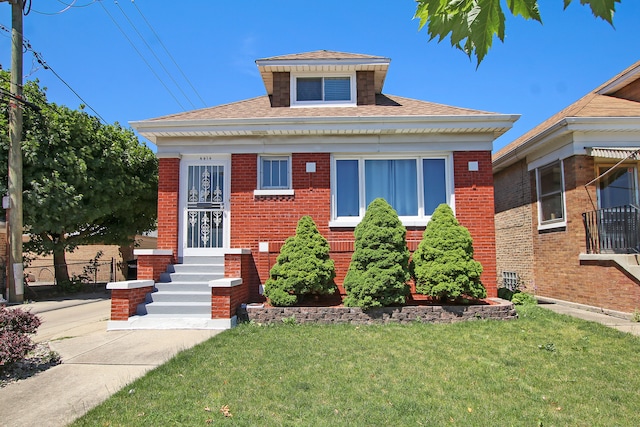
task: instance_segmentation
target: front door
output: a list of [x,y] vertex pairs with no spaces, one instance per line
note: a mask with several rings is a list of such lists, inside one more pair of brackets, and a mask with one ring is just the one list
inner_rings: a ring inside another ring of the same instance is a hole
[[183,172],[186,183],[182,188],[183,208],[183,256],[204,256],[219,253],[221,249],[228,247],[228,181],[226,162],[222,161],[209,161],[189,164]]

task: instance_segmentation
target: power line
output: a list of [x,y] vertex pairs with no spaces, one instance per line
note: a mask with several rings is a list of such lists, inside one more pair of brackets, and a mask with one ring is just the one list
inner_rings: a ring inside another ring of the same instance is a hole
[[42,65],[45,70],[50,70],[70,91],[85,105],[92,111],[96,114],[96,115],[104,124],[108,124],[108,122],[89,104],[81,97],[77,91],[76,91],[42,58],[41,54],[33,50],[29,47],[29,48],[39,64]]
[[178,83],[164,65],[154,50],[138,30],[134,23],[130,19],[122,8],[117,0],[114,2],[125,18],[129,23],[136,33],[144,43],[149,50],[151,52],[162,68],[176,86],[181,93],[191,105],[194,109],[195,106],[186,93],[182,89]]
[[70,4],[62,1],[60,0],[56,0],[60,3],[65,6],[64,8],[56,12],[45,12],[32,9],[33,12],[43,15],[51,16],[61,14],[73,8],[83,8],[91,5],[97,1],[98,0],[93,0],[89,3],[82,5],[76,5],[77,0],[73,0]]
[[36,13],[44,15],[54,15],[63,13],[72,8],[74,4],[75,4],[77,0],[73,0],[73,2],[69,5],[65,5],[67,6],[63,9],[57,12],[50,13],[33,10]]
[[3,88],[0,88],[0,95],[4,97],[5,96],[17,102],[29,107],[35,111],[40,113],[41,109],[40,106],[30,102],[23,98],[16,96]]
[[[73,89],[70,84],[65,81],[44,59],[42,55],[38,52],[33,49],[29,41],[23,37],[23,47],[26,51],[30,51],[36,60],[44,69],[48,70],[70,90],[81,102],[97,116],[103,123],[108,124],[108,122],[87,102],[80,96],[78,92]],[[12,31],[5,26],[0,23],[0,29],[9,33]]]
[[165,45],[162,41],[157,33],[138,7],[135,1],[136,0],[132,0],[131,2],[140,15],[154,35],[167,54],[181,74],[185,80],[205,107],[207,106],[207,104],[200,95],[197,90],[183,71],[171,54]]
[[108,16],[123,35],[131,45],[136,52],[154,75],[182,109],[186,111],[184,107],[164,82],[158,75],[141,53],[135,45],[117,22],[105,7],[101,1],[98,2]]

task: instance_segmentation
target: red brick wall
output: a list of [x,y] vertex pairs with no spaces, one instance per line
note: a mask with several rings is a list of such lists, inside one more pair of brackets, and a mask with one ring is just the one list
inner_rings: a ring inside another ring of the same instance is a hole
[[173,250],[174,263],[178,253],[178,241],[179,193],[180,159],[176,158],[159,158],[159,165],[158,209],[158,232],[157,249],[169,249]]
[[148,293],[152,292],[153,287],[151,286],[133,289],[113,289],[111,292],[111,315],[110,319],[114,321],[126,321],[131,316],[135,315],[137,310],[138,305],[144,302]]
[[[459,222],[469,230],[473,239],[474,249],[474,258],[483,265],[481,280],[487,291],[489,297],[497,297],[496,275],[495,225],[494,220],[494,193],[491,155],[490,151],[471,151],[469,152],[454,152],[454,171],[456,216]],[[478,161],[478,171],[469,171],[468,162]]]
[[[235,248],[248,248],[252,250],[255,266],[255,272],[250,287],[251,297],[255,298],[258,285],[268,279],[270,269],[276,261],[281,244],[289,237],[293,235],[299,218],[304,215],[311,215],[319,230],[330,242],[332,258],[336,266],[336,282],[340,288],[349,265],[353,248],[353,229],[343,228],[329,229],[330,213],[330,153],[314,153],[310,154],[293,154],[292,161],[294,196],[253,196],[257,181],[257,154],[232,154],[231,223],[231,246]],[[493,218],[493,184],[490,152],[467,152],[454,154],[454,169],[456,188],[456,210],[459,221],[469,229],[474,239],[475,257],[484,267],[482,280],[490,296],[496,296],[495,232]],[[425,228],[408,228],[407,239],[411,251],[415,250],[421,238]],[[468,172],[467,161],[479,161],[479,172]],[[316,162],[316,173],[306,174],[306,162]],[[270,243],[269,252],[259,252],[257,244],[262,241]]]
[[241,300],[239,303],[250,301],[257,301],[261,298],[259,294],[257,286],[250,286],[251,283],[255,284],[260,283],[252,254],[225,254],[225,277],[230,278],[242,278],[243,282],[241,289],[235,290]]
[[165,272],[168,265],[173,263],[174,256],[169,255],[138,255],[137,268],[137,279],[142,280],[153,280],[157,282],[159,281],[161,273]]
[[248,299],[247,287],[244,283],[238,286],[228,287],[212,288],[211,305],[211,319],[229,319],[236,315],[237,309],[242,303],[246,303]]
[[498,283],[501,283],[502,271],[517,272],[524,289],[533,292],[534,282],[533,230],[534,225],[532,216],[530,179],[526,161],[523,160],[498,173],[494,176],[495,206],[496,248]]
[[534,267],[536,291],[538,295],[616,310],[630,312],[640,307],[640,283],[614,264],[609,262],[600,263],[580,263],[579,255],[586,252],[585,232],[581,213],[596,210],[592,202],[596,203],[596,186],[592,185],[586,190],[583,185],[595,178],[595,169],[592,156],[575,156],[564,160],[565,193],[567,210],[567,227],[542,231],[537,231],[537,213],[535,171],[530,174],[532,209],[533,244],[535,257]]
[[[295,196],[253,196],[257,183],[257,166],[258,156],[254,154],[232,154],[231,213],[231,247],[251,249],[255,265],[255,273],[251,275],[256,282],[250,284],[251,296],[257,296],[258,285],[265,282],[268,278],[270,268],[276,261],[277,253],[259,252],[258,242],[282,241],[294,234],[299,218],[304,215],[310,215],[316,223],[320,232],[327,237],[330,215],[330,154],[292,154],[292,184]],[[306,162],[316,162],[316,173],[306,173]]]

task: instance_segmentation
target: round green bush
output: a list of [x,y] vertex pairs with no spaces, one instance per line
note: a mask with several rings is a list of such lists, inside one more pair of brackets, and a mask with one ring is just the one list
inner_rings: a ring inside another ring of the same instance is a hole
[[347,295],[344,301],[344,306],[367,308],[404,304],[409,293],[407,282],[410,278],[409,269],[409,261],[410,255],[406,242],[406,230],[400,221],[396,212],[384,199],[378,198],[370,203],[363,219],[354,231],[355,239],[354,250],[347,274],[344,280],[344,287]]
[[459,224],[450,207],[442,203],[434,212],[424,232],[423,238],[413,256],[415,272],[416,291],[443,300],[454,300],[464,296],[472,298],[486,298],[486,290],[480,281],[480,276],[483,269],[481,264],[473,259],[473,247],[472,238],[468,230]]
[[333,260],[329,256],[329,245],[327,241],[319,232],[313,219],[309,216],[303,216],[298,222],[295,235],[286,240],[277,259],[276,263],[270,271],[270,277],[266,282],[264,288],[265,295],[273,306],[289,306],[294,305],[307,295],[334,294],[336,286],[333,280],[335,276],[335,269]]
[[536,298],[532,295],[528,293],[524,292],[518,292],[513,294],[511,300],[514,305],[535,305],[538,303],[537,302]]

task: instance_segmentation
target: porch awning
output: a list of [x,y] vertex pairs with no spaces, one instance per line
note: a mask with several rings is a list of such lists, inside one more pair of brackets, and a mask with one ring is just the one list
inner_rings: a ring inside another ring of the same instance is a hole
[[587,151],[588,155],[595,157],[616,159],[621,160],[628,159],[639,160],[640,158],[639,151],[640,153],[640,147],[624,147],[620,148],[604,147],[587,147]]

